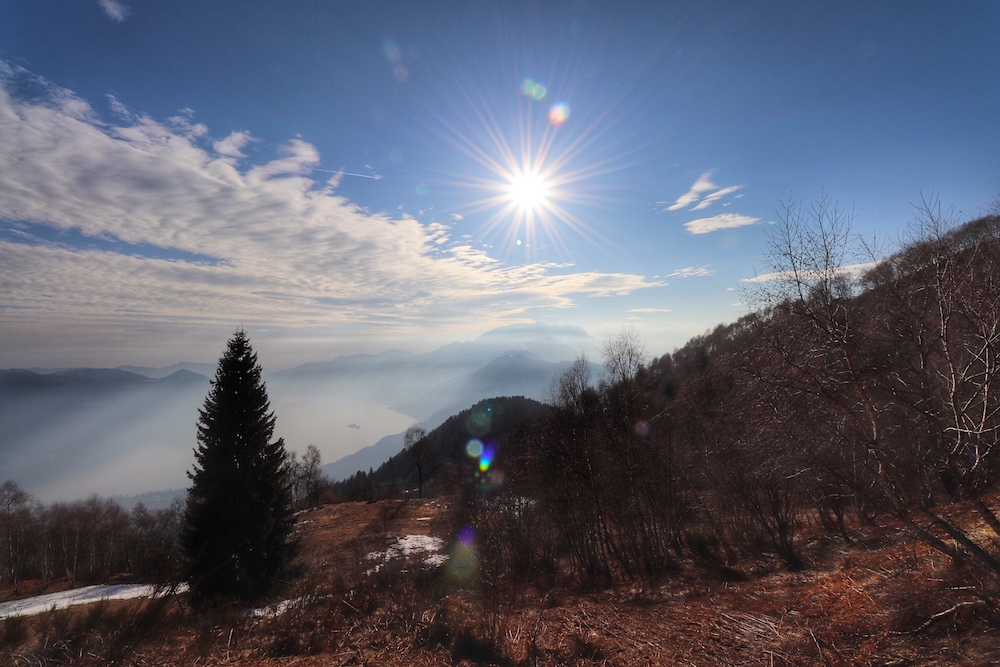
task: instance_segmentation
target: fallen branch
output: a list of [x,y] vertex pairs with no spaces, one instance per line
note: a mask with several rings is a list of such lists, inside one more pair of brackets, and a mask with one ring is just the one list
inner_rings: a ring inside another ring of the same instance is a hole
[[895,635],[910,635],[915,634],[924,630],[938,620],[956,612],[965,607],[978,606],[987,606],[986,600],[977,600],[975,601],[967,601],[958,603],[948,609],[933,615],[917,628],[909,631],[894,631],[889,634]]

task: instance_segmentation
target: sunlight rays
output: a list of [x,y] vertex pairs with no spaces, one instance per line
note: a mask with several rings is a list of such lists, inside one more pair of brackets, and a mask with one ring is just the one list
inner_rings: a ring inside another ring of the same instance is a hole
[[[593,247],[607,247],[611,240],[593,224],[581,218],[577,211],[609,206],[609,202],[600,195],[600,177],[625,167],[622,155],[600,158],[595,147],[602,134],[607,114],[576,126],[565,122],[570,114],[565,101],[549,107],[519,95],[516,86],[511,89],[509,105],[499,105],[490,102],[482,92],[465,85],[456,91],[465,113],[439,119],[445,129],[447,142],[479,167],[475,172],[446,178],[448,184],[465,193],[462,216],[487,214],[478,231],[483,238],[499,235],[504,256],[513,256],[519,250],[523,258],[535,260],[545,248],[560,262],[572,257],[571,243],[581,238]],[[509,116],[500,117],[496,108],[509,109]],[[466,119],[460,124],[453,118]]]

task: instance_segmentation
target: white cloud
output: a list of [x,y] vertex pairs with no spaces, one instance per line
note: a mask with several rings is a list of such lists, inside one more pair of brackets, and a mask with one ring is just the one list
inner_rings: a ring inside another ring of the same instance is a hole
[[666,276],[669,278],[678,277],[682,278],[697,277],[702,277],[714,275],[715,271],[708,268],[708,266],[701,266],[699,267],[687,267],[676,270]]
[[[237,133],[212,143],[205,126],[192,123],[190,113],[161,123],[143,115],[130,124],[117,125],[95,118],[88,105],[71,93],[0,61],[0,173],[5,174],[0,196],[0,219],[32,224],[132,246],[118,252],[96,242],[85,247],[0,239],[0,285],[4,286],[2,337],[38,347],[46,343],[32,332],[63,330],[97,340],[111,328],[167,331],[194,337],[242,323],[249,326],[397,328],[440,327],[471,321],[490,322],[538,308],[568,308],[577,298],[624,295],[659,283],[637,274],[574,272],[572,266],[543,263],[511,266],[451,236],[451,227],[439,223],[423,224],[407,215],[370,213],[335,193],[328,183],[313,180],[311,169],[321,159],[315,147],[298,138],[289,141],[278,158],[264,164],[242,165],[239,156],[250,135]],[[13,79],[31,77],[48,91],[28,101],[11,96]],[[211,261],[181,261],[193,254]],[[157,255],[162,248],[173,260]]]
[[[800,280],[805,281],[815,280],[823,278],[826,274],[818,270],[805,270],[794,274],[790,272],[777,272],[761,274],[750,278],[744,278],[740,282],[751,283],[760,283],[778,281]],[[834,272],[850,279],[858,279],[866,272],[875,267],[878,263],[872,262],[865,262],[840,267]]]
[[712,170],[701,175],[686,193],[677,198],[673,203],[669,204],[665,201],[657,202],[657,206],[666,211],[676,211],[691,207],[691,210],[703,210],[725,197],[736,192],[745,186],[738,185],[719,188],[712,180]]
[[248,131],[241,131],[237,132],[233,132],[225,138],[217,141],[213,143],[214,150],[220,155],[228,157],[241,158],[246,156],[242,151],[244,147],[255,140]]
[[670,309],[662,308],[656,308],[647,307],[641,308],[630,309],[626,312],[642,313],[646,314],[659,313],[667,313],[674,312]]
[[118,0],[98,0],[99,4],[109,18],[120,23],[124,21],[128,14],[128,7],[123,3]]
[[699,219],[685,223],[685,227],[691,234],[704,234],[724,229],[731,229],[756,224],[761,219],[738,214],[726,213],[712,217]]

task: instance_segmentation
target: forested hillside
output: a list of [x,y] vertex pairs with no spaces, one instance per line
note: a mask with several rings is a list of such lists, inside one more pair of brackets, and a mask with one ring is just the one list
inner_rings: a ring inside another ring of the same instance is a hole
[[[522,397],[499,397],[483,401],[447,419],[442,425],[428,433],[418,428],[409,430],[406,448],[390,458],[375,470],[368,472],[360,471],[346,480],[332,485],[334,496],[350,500],[368,500],[399,497],[414,492],[439,495],[453,492],[458,488],[470,465],[477,467],[484,447],[491,453],[498,465],[525,455],[525,441],[521,433],[522,427],[548,413],[548,407],[537,401]],[[470,441],[479,441],[479,453],[471,456]],[[435,485],[439,478],[444,478],[443,484]]]
[[[822,202],[808,209],[790,208],[771,236],[772,274],[754,287],[760,310],[694,339],[677,351],[646,363],[641,341],[628,331],[607,343],[604,375],[595,385],[582,363],[562,377],[551,413],[524,433],[529,440],[499,493],[468,503],[469,522],[497,532],[497,567],[503,571],[569,571],[592,580],[610,581],[670,573],[687,553],[728,567],[769,552],[790,568],[804,568],[798,531],[813,518],[847,541],[846,520],[867,524],[880,516],[893,515],[929,546],[981,573],[990,591],[1000,582],[999,525],[994,498],[1000,423],[1000,218],[993,216],[952,228],[933,205],[926,208],[906,246],[884,261],[870,263],[859,280],[845,274],[846,259],[867,249],[851,232],[849,217]],[[972,527],[949,519],[950,506],[965,501],[979,519]],[[509,546],[507,530],[532,537]]]

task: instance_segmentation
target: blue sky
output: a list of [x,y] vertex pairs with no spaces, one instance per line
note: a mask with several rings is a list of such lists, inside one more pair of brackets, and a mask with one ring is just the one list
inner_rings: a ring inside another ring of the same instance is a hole
[[932,192],[967,219],[988,213],[1000,192],[1000,76],[1000,5],[993,2],[536,2],[188,2],[7,0],[0,16],[0,367],[153,365],[215,360],[235,327],[246,326],[267,370],[359,351],[422,350],[518,321],[581,325],[599,339],[632,325],[656,356],[745,311],[739,286],[762,269],[767,228],[783,202],[828,197],[853,212],[858,233],[895,241],[913,217],[913,204]]

